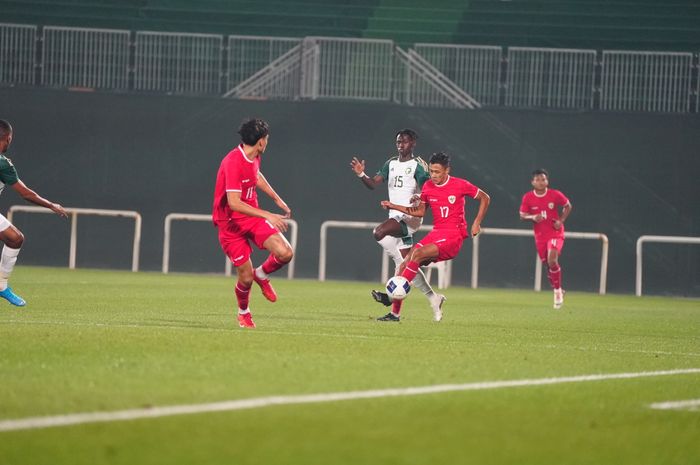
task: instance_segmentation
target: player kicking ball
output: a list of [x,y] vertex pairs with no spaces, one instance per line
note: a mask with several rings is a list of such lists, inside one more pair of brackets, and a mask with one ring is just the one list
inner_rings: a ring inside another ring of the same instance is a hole
[[[564,223],[572,211],[572,206],[568,198],[560,191],[548,188],[548,172],[543,169],[538,169],[532,172],[531,184],[534,189],[524,194],[519,213],[521,221],[532,221],[534,225],[534,232],[536,248],[540,259],[547,267],[548,278],[554,293],[554,308],[559,309],[563,306],[564,298],[564,291],[562,287],[562,271],[558,260],[564,245]],[[558,213],[561,206],[561,215]]]
[[[212,218],[219,231],[219,240],[223,250],[236,268],[238,280],[235,288],[235,293],[238,305],[238,325],[243,328],[256,328],[249,307],[249,296],[253,281],[259,285],[265,298],[274,303],[277,299],[277,295],[270,282],[269,275],[278,270],[291,261],[293,257],[293,249],[282,233],[287,231],[286,219],[291,217],[291,211],[287,205],[273,189],[259,170],[262,155],[266,149],[269,137],[269,128],[267,123],[260,119],[249,119],[241,125],[238,132],[241,137],[241,144],[230,152],[222,161],[217,175],[214,197]],[[277,214],[258,208],[257,188],[269,196],[284,213]],[[251,242],[259,248],[267,250],[271,253],[262,265],[254,269],[250,257],[252,251]]]
[[[414,279],[421,265],[449,260],[457,256],[468,233],[465,211],[466,197],[470,197],[479,201],[479,209],[471,227],[472,236],[478,235],[481,230],[481,224],[490,203],[489,195],[465,179],[450,176],[450,157],[443,153],[434,153],[429,162],[429,172],[430,178],[423,186],[417,206],[408,207],[396,205],[389,201],[382,201],[381,206],[386,209],[394,209],[412,216],[423,217],[429,206],[433,217],[433,229],[410,250],[400,268],[399,274],[409,282]],[[403,300],[393,300],[391,312],[377,319],[381,321],[400,322],[400,313]],[[434,321],[441,321],[443,315],[441,310],[434,313]]]

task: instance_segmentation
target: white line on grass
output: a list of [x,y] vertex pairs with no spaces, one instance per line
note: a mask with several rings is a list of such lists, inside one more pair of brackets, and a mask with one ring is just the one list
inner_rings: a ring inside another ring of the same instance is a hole
[[55,427],[90,423],[120,421],[190,414],[231,411],[258,408],[279,405],[290,405],[331,402],[349,400],[407,396],[463,391],[472,391],[504,388],[536,386],[620,379],[627,379],[700,373],[700,368],[628,373],[599,374],[552,378],[491,381],[460,384],[450,384],[414,387],[302,395],[274,396],[209,403],[145,408],[106,412],[97,412],[26,418],[0,421],[0,432]]
[[665,402],[653,403],[648,406],[653,409],[666,410],[692,410],[690,411],[700,410],[700,399],[694,399],[690,400],[672,401]]

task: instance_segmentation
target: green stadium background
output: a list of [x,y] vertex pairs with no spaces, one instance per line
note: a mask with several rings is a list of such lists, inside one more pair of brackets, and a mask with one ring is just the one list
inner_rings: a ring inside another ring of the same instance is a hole
[[[221,158],[238,142],[236,129],[243,117],[260,116],[271,123],[271,142],[262,164],[263,173],[291,207],[299,226],[296,277],[317,278],[320,224],[326,220],[381,221],[385,216],[378,203],[387,196],[384,187],[372,193],[361,185],[348,166],[354,154],[367,160],[368,173],[376,170],[394,151],[393,141],[396,130],[409,126],[420,134],[417,153],[426,156],[441,149],[453,155],[453,175],[467,178],[490,194],[492,202],[484,227],[530,228],[517,220],[521,195],[529,188],[529,172],[543,166],[551,172],[551,186],[565,191],[575,207],[566,228],[572,231],[603,232],[610,238],[608,292],[634,293],[635,241],[643,234],[700,236],[699,174],[700,118],[696,115],[508,110],[475,111],[419,109],[394,105],[328,102],[267,102],[208,98],[4,88],[0,90],[3,117],[12,119],[16,139],[9,152],[23,180],[43,195],[66,206],[136,210],[143,215],[141,270],[161,270],[164,217],[170,212],[209,213],[215,175]],[[645,245],[644,293],[700,295],[698,249],[692,245]],[[77,267],[130,269],[133,221],[80,217]],[[534,274],[534,247],[531,239],[483,236],[479,285],[495,287],[531,287]],[[367,231],[333,231],[330,236],[328,278],[379,281],[380,251]],[[70,224],[55,217],[19,213],[14,221],[28,236],[19,265],[67,266]],[[170,265],[173,271],[223,272],[224,258],[219,249],[215,229],[206,223],[175,223]],[[563,252],[565,288],[597,292],[601,244],[595,241],[569,240]],[[453,268],[453,285],[469,286],[471,243],[466,243]],[[24,202],[8,189],[0,199],[1,210]],[[468,204],[468,220],[475,214],[475,203]]]

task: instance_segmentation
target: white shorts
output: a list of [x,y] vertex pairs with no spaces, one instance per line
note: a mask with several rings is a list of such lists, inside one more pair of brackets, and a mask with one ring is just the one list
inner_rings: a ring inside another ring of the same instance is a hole
[[402,229],[405,229],[406,236],[403,237],[398,249],[410,248],[413,244],[413,236],[418,230],[422,224],[422,218],[409,215],[403,213],[392,209],[389,214],[389,218],[394,219],[402,225]]
[[11,224],[7,218],[4,215],[0,214],[0,231],[3,231],[11,226]]

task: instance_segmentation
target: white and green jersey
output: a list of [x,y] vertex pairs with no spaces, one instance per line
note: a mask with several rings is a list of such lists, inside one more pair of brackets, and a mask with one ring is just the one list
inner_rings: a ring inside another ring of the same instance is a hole
[[424,183],[429,178],[428,167],[425,161],[417,156],[403,162],[399,161],[399,157],[396,156],[389,159],[383,166],[377,174],[387,182],[388,186],[389,199],[392,203],[403,206],[410,206],[412,195],[420,193]]
[[15,184],[19,180],[17,172],[15,168],[10,159],[7,158],[4,154],[0,154],[0,194],[4,189],[5,185],[11,185]]

